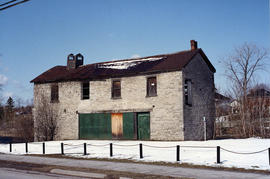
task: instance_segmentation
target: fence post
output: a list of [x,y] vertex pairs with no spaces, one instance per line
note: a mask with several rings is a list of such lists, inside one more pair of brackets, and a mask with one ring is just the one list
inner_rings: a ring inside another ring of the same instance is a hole
[[87,155],[87,145],[88,144],[84,143],[84,155]]
[[11,145],[9,145],[10,147],[10,152],[12,152],[12,142],[8,143]]
[[27,143],[26,141],[25,146],[26,153],[28,153],[28,141]]
[[176,156],[176,160],[179,161],[180,161],[180,147],[181,146],[177,145]]
[[268,148],[268,152],[269,162],[269,166],[270,164],[270,148]]
[[220,161],[220,146],[217,146],[217,164],[218,164],[222,163]]
[[65,144],[61,143],[61,154],[64,155],[64,145]]
[[114,156],[113,155],[113,145],[114,144],[110,143],[110,157]]
[[140,159],[144,158],[143,157],[143,150],[141,142],[139,145],[140,153]]
[[45,154],[45,142],[43,142],[43,154]]

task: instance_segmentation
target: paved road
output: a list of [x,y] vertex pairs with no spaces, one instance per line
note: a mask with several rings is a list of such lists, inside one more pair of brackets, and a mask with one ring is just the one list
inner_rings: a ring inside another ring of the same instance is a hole
[[51,165],[71,167],[77,167],[94,169],[109,170],[125,172],[138,173],[153,175],[157,175],[175,177],[185,177],[205,179],[218,179],[222,178],[245,179],[252,179],[256,178],[263,179],[269,179],[270,175],[254,173],[244,173],[240,172],[226,171],[207,169],[188,168],[176,167],[163,166],[143,164],[130,163],[114,162],[103,161],[83,160],[65,159],[30,156],[14,155],[0,154],[0,160],[5,160],[17,162],[23,162],[37,164]]
[[78,177],[74,177],[68,176],[59,175],[55,174],[47,173],[32,171],[24,170],[20,170],[9,168],[0,168],[0,178],[3,179],[37,179],[55,179],[59,178],[64,179],[78,179]]

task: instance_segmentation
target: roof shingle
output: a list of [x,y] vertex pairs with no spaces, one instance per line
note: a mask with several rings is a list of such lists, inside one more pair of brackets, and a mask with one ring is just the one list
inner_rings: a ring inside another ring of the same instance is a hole
[[[37,83],[46,83],[64,81],[72,81],[89,80],[109,78],[113,77],[130,76],[140,74],[161,72],[182,70],[196,54],[200,53],[212,72],[215,72],[215,69],[204,53],[201,49],[183,51],[171,54],[167,54],[145,57],[141,58],[121,60],[113,61],[91,64],[80,66],[75,69],[70,69],[68,70],[66,66],[56,66],[45,72],[40,75],[30,82]],[[120,65],[126,65],[124,66],[118,66]]]

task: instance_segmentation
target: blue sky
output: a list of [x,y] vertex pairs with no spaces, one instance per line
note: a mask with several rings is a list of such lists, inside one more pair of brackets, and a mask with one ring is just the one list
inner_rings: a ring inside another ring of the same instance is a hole
[[[190,49],[189,40],[194,39],[198,41],[198,46],[202,48],[217,70],[215,77],[216,86],[223,89],[227,87],[223,67],[220,62],[222,58],[229,55],[234,48],[246,42],[252,42],[261,47],[270,48],[270,23],[269,0],[206,0],[202,1],[196,0],[88,0],[32,0],[25,3],[0,12],[0,84],[4,85],[2,95],[6,97],[10,95],[24,99],[31,99],[33,95],[33,85],[28,82],[50,68],[57,65],[66,65],[66,58],[69,53],[82,53],[85,58],[85,64],[108,60],[129,58],[133,56],[145,56],[175,52]],[[269,81],[269,73],[260,78],[264,82]],[[0,0],[1,4],[8,0]]]

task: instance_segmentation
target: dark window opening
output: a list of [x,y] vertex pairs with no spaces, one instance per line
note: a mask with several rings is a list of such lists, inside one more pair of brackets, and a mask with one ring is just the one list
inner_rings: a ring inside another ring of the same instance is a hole
[[75,55],[71,54],[68,56],[68,60],[74,60],[74,56]]
[[157,96],[157,84],[156,77],[151,77],[147,78],[147,96]]
[[185,102],[186,105],[190,105],[191,107],[192,103],[192,96],[191,87],[192,83],[191,80],[185,80],[184,90]]
[[84,100],[85,99],[89,99],[90,93],[89,86],[89,82],[83,82],[82,85],[82,99]]
[[59,97],[58,84],[52,84],[51,87],[51,101],[52,103],[57,102],[59,102]]
[[121,81],[119,80],[114,80],[112,83],[112,98],[121,98]]

